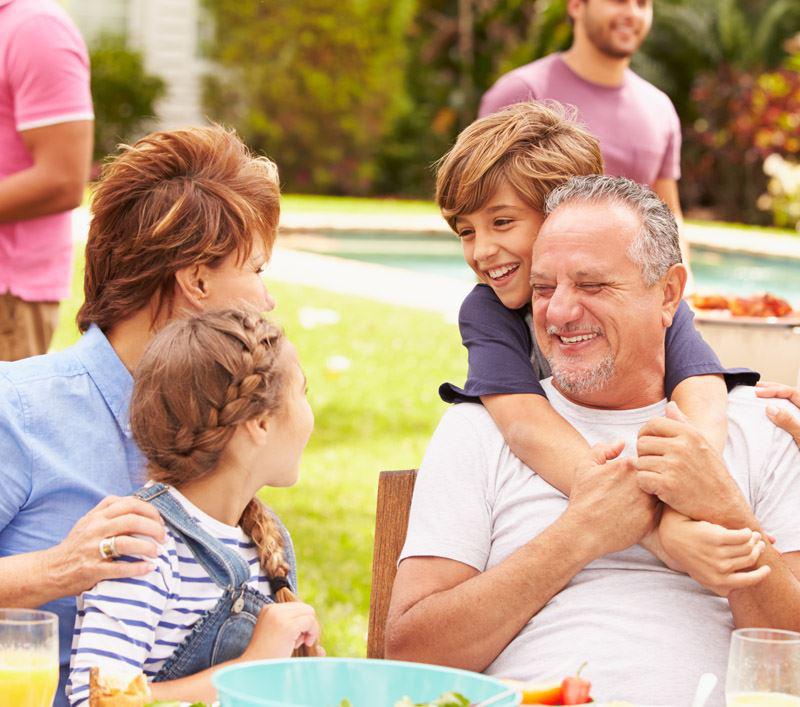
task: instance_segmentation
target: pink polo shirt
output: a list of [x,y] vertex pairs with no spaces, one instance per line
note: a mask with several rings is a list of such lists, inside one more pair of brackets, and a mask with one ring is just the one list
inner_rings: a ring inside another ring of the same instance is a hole
[[[60,123],[93,119],[88,56],[86,47],[77,29],[63,8],[54,0],[0,0],[0,179],[32,166],[32,159],[19,133],[31,129]],[[65,299],[69,292],[72,247],[70,212],[65,212],[21,221],[0,224],[0,293],[9,292],[28,301],[52,301]]]

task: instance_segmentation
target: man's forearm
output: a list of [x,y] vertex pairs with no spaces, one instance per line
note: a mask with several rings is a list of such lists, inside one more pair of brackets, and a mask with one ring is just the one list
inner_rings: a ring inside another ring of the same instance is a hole
[[67,595],[59,577],[59,572],[53,570],[54,565],[52,557],[53,549],[26,553],[0,558],[0,606],[19,608],[34,608]]
[[500,564],[452,588],[426,597],[410,607],[401,615],[394,617],[386,648],[387,657],[442,664],[477,671],[483,671],[516,636],[530,619],[586,565],[596,556],[592,538],[565,514],[536,538],[525,545]]
[[0,223],[10,222],[43,216],[72,209],[80,204],[83,192],[83,181],[79,178],[73,178],[67,173],[60,173],[56,170],[49,169],[44,165],[35,165],[29,168],[0,179]]
[[770,574],[758,584],[746,589],[734,590],[728,597],[736,628],[761,627],[800,631],[800,582],[779,552],[768,545],[757,566],[768,564],[771,569]]
[[[769,575],[757,585],[744,589],[734,590],[728,597],[736,628],[763,627],[800,631],[800,581],[786,559],[768,543],[766,548],[759,559],[757,566],[769,565],[771,571]],[[727,527],[747,527],[760,532],[766,537],[765,532],[756,517],[748,510],[728,519]],[[797,566],[798,560],[794,558],[800,553],[792,553],[786,557],[792,559],[792,564]]]

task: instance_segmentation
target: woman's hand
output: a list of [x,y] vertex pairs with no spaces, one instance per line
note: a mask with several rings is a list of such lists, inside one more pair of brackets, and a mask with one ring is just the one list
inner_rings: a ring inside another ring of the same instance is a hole
[[[109,496],[104,499],[76,523],[63,541],[43,554],[43,572],[62,588],[61,596],[73,596],[90,589],[102,580],[140,576],[152,571],[153,563],[146,561],[117,561],[101,556],[100,544],[103,540],[113,538],[117,556],[138,556],[152,558],[158,557],[158,543],[163,543],[165,539],[164,523],[159,513],[151,504],[134,497],[121,497]],[[146,537],[131,537],[135,535]]]
[[[781,398],[789,401],[800,409],[800,390],[784,384],[765,381],[761,381],[756,384],[756,395],[763,398]],[[800,448],[800,418],[787,410],[769,406],[765,412],[772,422],[786,431],[793,437]]]
[[310,647],[317,643],[320,633],[320,628],[313,606],[297,601],[269,604],[261,609],[250,643],[242,655],[241,660],[252,660],[290,657],[295,649],[303,645]]
[[767,545],[760,534],[748,528],[733,530],[705,521],[695,521],[665,506],[659,527],[659,536],[664,549],[680,568],[698,582],[720,596],[727,597],[733,590],[753,586],[763,580],[770,572],[770,567],[766,565],[752,570]]

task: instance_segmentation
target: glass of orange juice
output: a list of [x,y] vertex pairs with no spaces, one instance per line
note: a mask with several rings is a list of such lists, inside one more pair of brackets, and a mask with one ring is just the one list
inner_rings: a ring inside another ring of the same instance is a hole
[[0,609],[0,704],[18,707],[50,707],[57,689],[59,669],[58,642],[58,617],[50,612],[21,609]]
[[726,703],[728,707],[800,707],[800,633],[784,630],[760,628],[735,629],[732,634],[726,684]]

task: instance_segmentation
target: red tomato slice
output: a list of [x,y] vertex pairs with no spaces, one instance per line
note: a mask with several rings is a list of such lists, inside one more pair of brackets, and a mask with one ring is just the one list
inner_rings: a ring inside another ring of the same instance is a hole
[[576,676],[565,677],[561,685],[561,705],[578,705],[590,702],[589,694],[591,686],[589,681]]

